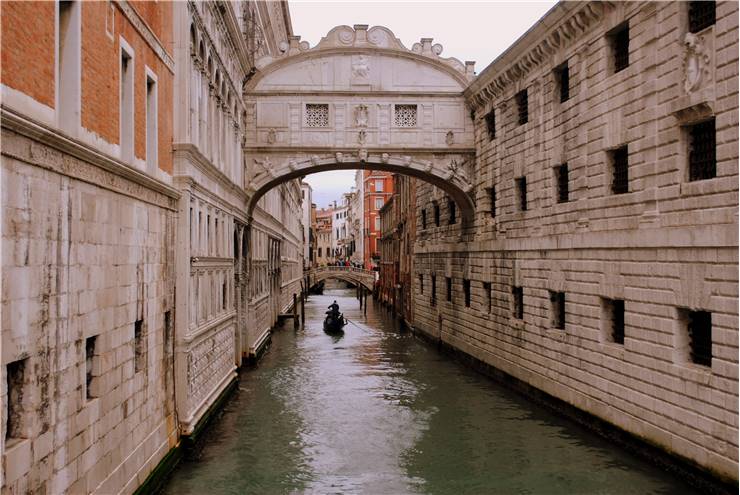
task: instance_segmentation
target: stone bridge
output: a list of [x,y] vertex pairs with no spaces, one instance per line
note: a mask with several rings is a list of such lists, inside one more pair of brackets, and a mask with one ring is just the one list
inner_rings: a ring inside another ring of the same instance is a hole
[[312,287],[319,282],[326,279],[333,278],[349,282],[355,284],[360,284],[372,292],[377,272],[369,270],[365,270],[360,268],[341,266],[327,266],[314,268],[307,272],[309,287]]

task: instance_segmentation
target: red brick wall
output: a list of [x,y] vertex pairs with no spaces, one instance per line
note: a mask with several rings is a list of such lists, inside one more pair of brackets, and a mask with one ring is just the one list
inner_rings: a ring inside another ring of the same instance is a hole
[[[157,75],[159,148],[158,152],[160,169],[172,173],[171,145],[172,139],[172,107],[173,75],[155,53],[116,7],[113,40],[106,33],[106,17],[109,7],[108,2],[84,2],[82,12],[82,126],[111,143],[119,144],[119,101],[120,67],[119,36],[123,37],[134,51],[134,155],[143,161],[146,157],[146,105],[145,64]],[[171,40],[171,27],[172,5],[168,2],[140,2],[147,6],[137,4],[138,11],[150,27],[158,27],[160,32],[155,31],[157,38]]]
[[28,2],[2,1],[0,5],[0,35],[2,39],[0,81],[7,86],[26,94],[43,104],[55,108],[55,18],[56,4],[52,2]]

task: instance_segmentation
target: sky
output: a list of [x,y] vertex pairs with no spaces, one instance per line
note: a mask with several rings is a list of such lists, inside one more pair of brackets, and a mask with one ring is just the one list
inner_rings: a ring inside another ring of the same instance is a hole
[[[462,61],[472,60],[476,62],[475,71],[479,73],[541,18],[557,2],[553,1],[512,2],[496,1],[365,1],[342,0],[334,1],[289,0],[293,32],[313,47],[336,25],[366,24],[370,26],[381,25],[389,28],[408,49],[422,37],[433,37],[435,42],[443,45],[442,57],[455,57]],[[324,208],[333,200],[337,200],[354,185],[354,171],[334,171],[308,175],[305,180],[312,186],[314,203]]]

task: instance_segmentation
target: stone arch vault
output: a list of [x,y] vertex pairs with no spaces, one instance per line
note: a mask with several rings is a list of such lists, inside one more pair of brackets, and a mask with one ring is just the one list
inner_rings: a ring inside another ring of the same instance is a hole
[[335,27],[313,48],[293,36],[281,57],[266,57],[256,62],[258,71],[245,85],[245,187],[250,194],[249,217],[262,196],[278,184],[316,172],[344,169],[375,169],[410,175],[429,182],[443,190],[458,204],[463,222],[471,226],[474,213],[473,176],[475,160],[474,126],[462,92],[474,77],[473,63],[440,56],[444,48],[425,37],[408,49],[387,28],[356,25]]

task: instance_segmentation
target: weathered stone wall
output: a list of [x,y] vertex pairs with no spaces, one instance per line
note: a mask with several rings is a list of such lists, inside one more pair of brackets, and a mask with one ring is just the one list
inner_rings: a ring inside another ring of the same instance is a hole
[[[0,382],[3,396],[3,429],[9,413],[16,416],[10,424],[21,425],[5,439],[3,462],[3,493],[49,492],[53,493],[130,492],[136,489],[176,441],[172,385],[172,328],[174,289],[175,190],[163,194],[69,154],[77,146],[61,151],[4,127],[2,159],[2,298],[3,378]],[[13,383],[13,391],[8,398],[6,375],[19,361],[23,363],[22,381]]]
[[[717,2],[717,23],[697,34],[702,57],[694,60],[687,35],[688,3],[561,4],[481,74],[465,93],[476,114],[476,233],[461,232],[459,223],[450,226],[447,198],[427,184],[418,184],[415,327],[529,384],[727,478],[737,479],[738,431],[737,147],[738,105],[737,80],[737,3]],[[689,125],[714,117],[716,124],[716,179],[688,180]],[[711,312],[711,366],[691,362],[687,317],[689,311]],[[614,72],[610,33],[623,22],[629,23],[629,66]],[[628,149],[628,193],[612,194],[612,150],[626,144]],[[624,300],[624,344],[613,342],[607,299]],[[568,163],[568,201],[558,202],[557,165]],[[557,67],[568,61],[570,97],[561,103]],[[520,124],[515,94],[525,89],[528,95],[528,123]],[[565,327],[557,328],[557,308],[550,295],[565,292]],[[517,318],[512,287],[523,287],[523,318]],[[527,210],[523,212],[516,179],[526,177]],[[471,280],[471,305],[464,306],[463,280]],[[490,135],[485,115],[495,111],[495,138]],[[440,205],[440,227],[434,225],[433,200]],[[446,300],[446,277],[452,278],[452,302]],[[431,276],[436,275],[436,305],[431,302]],[[421,208],[426,210],[427,228],[422,227]],[[698,60],[699,82],[691,69]],[[495,191],[495,217],[492,213],[492,187]]]

